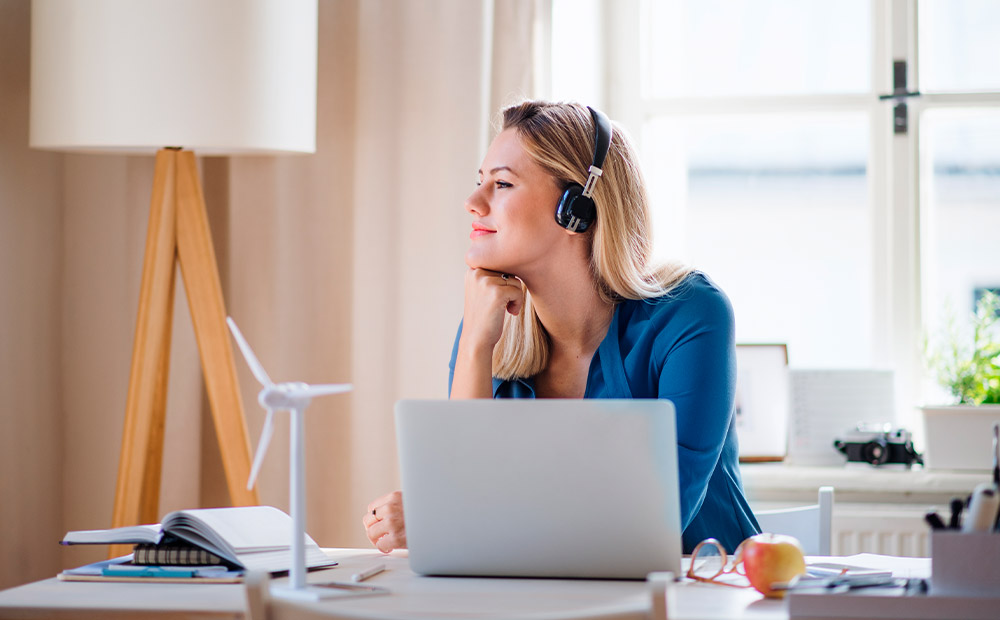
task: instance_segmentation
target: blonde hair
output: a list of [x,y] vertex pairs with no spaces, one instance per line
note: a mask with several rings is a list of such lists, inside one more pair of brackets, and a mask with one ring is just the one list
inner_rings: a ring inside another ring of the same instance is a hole
[[[691,269],[678,263],[653,265],[650,206],[636,152],[627,135],[615,124],[608,155],[593,194],[597,212],[596,221],[587,232],[591,242],[590,268],[602,299],[614,304],[624,299],[645,299],[658,297],[667,293],[687,276]],[[514,128],[529,156],[553,177],[561,187],[585,183],[594,152],[594,127],[590,111],[581,104],[526,101],[502,110],[502,130]],[[534,376],[547,366],[550,340],[531,304],[530,293],[526,293],[526,305],[517,316],[507,314],[502,335],[493,351],[493,376],[506,380]]]

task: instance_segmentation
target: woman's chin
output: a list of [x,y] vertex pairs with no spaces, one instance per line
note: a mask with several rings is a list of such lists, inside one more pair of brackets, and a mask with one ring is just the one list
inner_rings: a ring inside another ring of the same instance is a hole
[[477,252],[469,251],[465,256],[466,265],[471,269],[480,269],[495,270],[490,266],[491,262],[487,260]]
[[465,261],[467,266],[471,269],[480,269],[502,273],[516,273],[515,265],[520,264],[515,261],[506,260],[501,261],[494,257],[473,247],[468,250],[465,255]]

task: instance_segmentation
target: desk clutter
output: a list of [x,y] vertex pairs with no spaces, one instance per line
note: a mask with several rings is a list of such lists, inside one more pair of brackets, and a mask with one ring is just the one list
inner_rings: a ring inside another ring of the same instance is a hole
[[[76,577],[193,578],[218,577],[220,569],[228,573],[226,579],[237,577],[246,569],[274,573],[290,571],[292,559],[289,543],[293,522],[288,514],[270,505],[173,511],[166,515],[160,524],[132,526],[102,530],[73,531],[66,534],[60,544],[134,544],[134,552],[129,556],[64,572],[60,577],[71,580]],[[317,568],[335,565],[311,538],[305,535],[305,556],[307,567]]]
[[954,498],[947,520],[935,512],[926,514],[926,520],[931,529],[930,579],[888,582],[882,587],[861,589],[845,588],[824,588],[791,592],[789,598],[789,614],[791,618],[881,618],[995,620],[1000,615],[1000,520],[1000,424],[993,428],[993,481],[978,484],[968,498]]
[[931,594],[975,597],[980,596],[997,597],[997,609],[1000,609],[1000,565],[997,561],[1000,556],[1000,424],[993,426],[993,468],[992,481],[978,484],[967,500],[953,499],[949,524],[945,526],[939,516],[928,512],[927,519],[932,528],[931,545],[932,565],[933,569],[930,587]]
[[[900,564],[892,567],[891,557],[875,556],[878,566],[892,569],[892,577],[874,576],[868,583],[856,580],[842,583],[833,582],[825,587],[792,589],[787,596],[789,617],[793,619],[873,619],[884,618],[918,620],[996,620],[1000,606],[1000,570],[994,560],[1000,556],[1000,534],[991,532],[969,533],[953,530],[932,533],[932,558],[899,558]],[[850,559],[854,563],[865,564],[861,555]]]

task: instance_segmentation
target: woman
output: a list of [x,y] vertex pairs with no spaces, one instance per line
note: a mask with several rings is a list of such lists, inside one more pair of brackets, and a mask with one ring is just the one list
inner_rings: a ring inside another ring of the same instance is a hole
[[[643,178],[633,146],[618,128],[601,130],[603,115],[580,105],[529,101],[504,109],[502,130],[490,146],[479,172],[479,183],[464,205],[472,217],[471,243],[466,258],[464,314],[451,359],[450,398],[665,398],[676,407],[683,547],[687,553],[702,539],[714,536],[731,551],[760,529],[744,497],[738,466],[738,448],[733,419],[735,379],[734,318],[728,298],[707,276],[678,265],[656,266],[651,261],[650,211]],[[383,552],[406,546],[402,498],[398,491],[372,502],[363,520],[370,540]],[[592,184],[596,217],[590,218],[584,208],[565,218],[566,200],[576,200],[584,184]],[[610,144],[604,164],[588,179],[588,166],[599,168],[609,133]]]

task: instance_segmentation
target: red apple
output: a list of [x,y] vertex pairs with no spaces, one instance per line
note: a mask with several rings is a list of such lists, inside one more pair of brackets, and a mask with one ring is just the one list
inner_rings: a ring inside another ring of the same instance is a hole
[[742,559],[747,576],[752,586],[767,597],[774,598],[783,598],[785,590],[772,590],[772,583],[787,582],[796,576],[804,574],[806,570],[804,555],[798,540],[791,536],[767,533],[762,533],[749,538],[742,544]]

